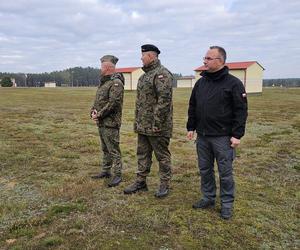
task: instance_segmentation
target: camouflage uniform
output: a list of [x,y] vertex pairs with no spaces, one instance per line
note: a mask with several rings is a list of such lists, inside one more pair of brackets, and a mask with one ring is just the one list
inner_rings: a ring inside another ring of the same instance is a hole
[[172,99],[172,87],[173,77],[169,70],[162,66],[158,59],[142,69],[146,72],[141,76],[138,82],[137,89],[134,130],[138,135],[137,157],[138,159],[138,169],[137,174],[139,178],[144,179],[149,174],[152,162],[152,153],[153,151],[159,163],[160,181],[169,181],[171,177],[171,155],[168,148],[172,131],[173,124],[172,121],[173,110]]
[[97,123],[98,128],[100,137],[103,154],[103,162],[102,164],[103,172],[110,172],[111,168],[113,169],[115,175],[121,175],[122,164],[121,159],[121,154],[119,144],[119,132],[121,125],[122,110],[124,89],[124,79],[122,75],[117,73],[115,74],[101,77],[101,82],[98,87],[94,104],[90,110],[96,109],[98,118]]

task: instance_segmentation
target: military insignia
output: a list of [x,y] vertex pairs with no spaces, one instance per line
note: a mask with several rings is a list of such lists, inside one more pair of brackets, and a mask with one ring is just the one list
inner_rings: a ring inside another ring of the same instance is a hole
[[247,96],[246,92],[245,94],[244,92],[242,95],[243,98],[246,98]]
[[164,75],[158,75],[158,79],[160,79],[164,78]]
[[115,82],[114,86],[118,86],[120,84],[116,83]]

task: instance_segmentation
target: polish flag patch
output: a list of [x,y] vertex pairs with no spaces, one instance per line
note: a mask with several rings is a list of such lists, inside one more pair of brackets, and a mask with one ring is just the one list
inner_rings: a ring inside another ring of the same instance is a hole
[[243,98],[246,98],[247,96],[246,92],[245,94],[244,92],[242,95]]

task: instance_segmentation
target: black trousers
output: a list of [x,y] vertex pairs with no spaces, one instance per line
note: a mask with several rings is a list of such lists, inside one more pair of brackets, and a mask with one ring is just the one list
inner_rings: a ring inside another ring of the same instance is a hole
[[235,185],[233,175],[233,169],[232,165],[235,155],[235,150],[231,147],[230,136],[211,137],[207,136],[197,136],[197,143],[198,165],[200,171],[201,179],[201,191],[204,199],[209,200],[215,200],[216,196],[216,185],[214,167],[214,161],[216,160],[218,168],[220,183],[220,196],[222,207],[226,207],[230,208],[233,206],[235,190]]

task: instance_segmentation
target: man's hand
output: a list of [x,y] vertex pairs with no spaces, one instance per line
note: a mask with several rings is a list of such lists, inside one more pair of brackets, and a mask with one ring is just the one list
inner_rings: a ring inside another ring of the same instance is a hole
[[97,114],[97,110],[95,109],[93,110],[92,110],[91,114],[91,118],[95,121],[99,120],[98,119]]
[[194,135],[194,131],[188,131],[187,136],[188,139],[191,140],[193,139]]
[[231,140],[231,147],[234,148],[238,147],[239,143],[240,145],[240,140],[234,137],[231,137],[230,142]]

